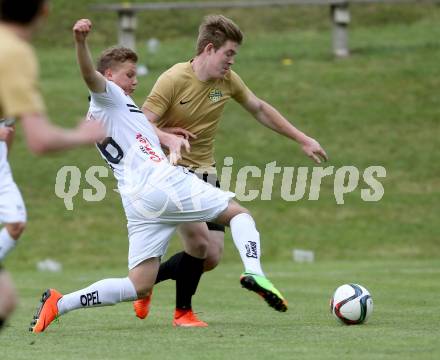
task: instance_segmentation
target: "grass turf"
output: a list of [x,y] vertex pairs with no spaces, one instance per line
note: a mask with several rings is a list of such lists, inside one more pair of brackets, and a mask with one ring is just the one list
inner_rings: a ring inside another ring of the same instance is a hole
[[[124,268],[87,271],[80,270],[55,273],[15,272],[14,277],[21,295],[21,305],[0,338],[3,359],[72,359],[81,358],[122,359],[148,358],[161,359],[224,359],[228,358],[261,359],[272,357],[278,359],[346,359],[355,357],[361,359],[435,359],[440,355],[439,337],[436,284],[440,279],[439,261],[328,261],[311,264],[295,264],[291,262],[268,263],[265,267],[269,276],[289,300],[289,310],[285,313],[278,313],[271,309],[257,295],[240,288],[238,279],[241,269],[239,265],[223,264],[216,271],[205,274],[193,307],[210,326],[205,329],[191,329],[173,328],[171,324],[173,310],[174,282],[164,282],[155,289],[150,316],[144,322],[136,318],[129,303],[104,308],[81,310],[67,314],[41,334],[28,333],[27,328],[42,291],[48,286],[55,287],[64,292],[75,290],[104,277],[119,276],[125,272]],[[328,303],[333,289],[346,282],[357,282],[367,287],[373,295],[374,311],[367,324],[355,326],[340,325],[329,312]]]
[[[234,67],[256,94],[270,102],[299,127],[317,138],[329,153],[331,160],[327,166],[355,165],[361,170],[370,165],[383,165],[387,170],[384,199],[376,203],[365,203],[360,198],[360,187],[345,198],[345,205],[336,205],[333,193],[333,177],[324,178],[319,201],[286,202],[280,198],[280,177],[276,175],[272,201],[257,200],[243,204],[253,211],[261,234],[265,268],[290,301],[288,314],[276,314],[252,294],[238,288],[239,260],[228,236],[224,261],[220,268],[204,279],[194,306],[210,324],[200,337],[199,329],[173,329],[170,324],[174,297],[171,284],[160,285],[154,296],[151,318],[142,323],[132,315],[129,304],[68,314],[40,337],[25,333],[41,292],[50,285],[65,291],[81,288],[103,277],[124,275],[127,249],[125,222],[118,195],[111,191],[115,183],[106,178],[107,196],[103,202],[87,203],[81,199],[82,190],[89,187],[83,177],[73,213],[66,211],[62,201],[54,195],[55,176],[62,165],[74,165],[85,171],[89,166],[103,164],[95,150],[89,148],[36,160],[25,148],[20,130],[11,158],[14,175],[28,205],[29,223],[20,245],[6,260],[5,265],[12,272],[21,295],[21,306],[0,338],[2,359],[75,358],[208,358],[324,358],[431,359],[439,357],[437,302],[440,252],[438,215],[440,200],[438,136],[439,132],[439,9],[434,7],[429,15],[416,11],[409,21],[372,21],[364,25],[354,22],[350,30],[351,58],[338,62],[329,56],[329,31],[318,27],[289,32],[249,32]],[[234,103],[226,109],[217,139],[217,160],[220,165],[225,156],[234,156],[234,175],[242,165],[264,166],[275,159],[280,166],[312,166],[295,145],[263,128]],[[76,68],[73,49],[55,41],[55,45],[39,47],[42,70],[42,87],[50,114],[58,124],[71,126],[87,109],[87,93]],[[339,326],[328,313],[328,300],[333,289],[345,282],[359,282],[372,292],[376,308],[369,323],[358,327]],[[192,57],[193,39],[180,38],[164,40],[157,55],[147,55],[142,44],[138,46],[142,62],[147,63],[151,74],[141,80],[134,100],[141,104],[157,76],[169,66]],[[315,250],[318,262],[304,267],[289,262],[292,247]],[[63,262],[65,271],[59,275],[33,272],[36,262],[47,257]],[[101,33],[90,39],[96,54],[106,41]],[[174,240],[168,254],[182,247]],[[261,181],[251,181],[250,188],[261,188]],[[292,66],[282,65],[285,58],[292,59]],[[71,38],[67,27],[63,36]]]
[[[439,227],[436,217],[440,210],[438,165],[439,103],[438,91],[440,75],[437,59],[440,55],[440,26],[428,18],[408,26],[398,24],[378,27],[382,37],[377,38],[369,28],[352,29],[353,56],[343,61],[334,61],[327,53],[328,32],[315,31],[277,34],[273,33],[252,35],[243,46],[234,67],[256,94],[274,105],[294,124],[319,140],[330,156],[330,162],[324,165],[339,168],[345,165],[357,166],[361,176],[357,189],[345,197],[345,205],[337,205],[334,196],[334,175],[323,179],[319,201],[308,201],[308,187],[304,199],[296,202],[282,201],[280,194],[281,175],[276,175],[272,195],[272,201],[256,200],[244,203],[253,213],[263,237],[263,248],[269,258],[288,260],[291,247],[309,248],[329,259],[338,257],[401,258],[440,256]],[[28,262],[48,256],[72,266],[116,265],[125,261],[126,247],[126,230],[123,212],[112,176],[102,181],[108,186],[105,200],[98,202],[82,201],[82,190],[92,187],[84,181],[84,173],[90,165],[105,165],[95,149],[84,149],[37,159],[28,153],[19,130],[19,135],[11,155],[11,162],[16,180],[28,205],[29,225],[23,240],[26,248],[12,254],[8,260],[14,266],[28,266]],[[221,168],[225,156],[234,156],[233,180],[243,165],[255,165],[264,171],[266,164],[276,160],[279,166],[308,166],[310,172],[313,165],[301,152],[296,144],[265,129],[237,105],[232,103],[226,108],[216,141],[216,160]],[[87,92],[79,76],[72,48],[40,48],[39,53],[42,64],[42,85],[50,114],[57,123],[72,126],[87,109]],[[157,76],[174,62],[188,60],[192,54],[192,40],[180,39],[163,42],[159,53],[146,59],[146,55],[141,53],[141,62],[146,62],[151,74],[139,79],[139,87],[135,95],[136,102],[142,104]],[[56,172],[64,165],[78,166],[83,174],[78,195],[73,199],[74,211],[66,211],[63,201],[54,195]],[[381,180],[385,193],[380,202],[365,202],[361,200],[361,188],[368,188],[362,179],[364,169],[372,165],[385,166],[388,176]],[[261,189],[262,181],[252,179],[246,189]],[[288,57],[294,59],[291,66],[282,66],[282,59]],[[230,259],[231,248],[227,248],[226,260]],[[173,242],[172,251],[181,246]]]

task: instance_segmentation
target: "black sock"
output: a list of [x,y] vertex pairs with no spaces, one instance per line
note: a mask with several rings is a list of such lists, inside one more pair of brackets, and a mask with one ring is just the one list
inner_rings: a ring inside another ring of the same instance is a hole
[[186,253],[184,253],[180,262],[178,269],[176,281],[176,309],[188,310],[192,308],[192,297],[195,293],[198,286],[198,284],[203,272],[204,259],[196,258]]
[[183,256],[184,256],[185,252],[181,252],[177,253],[171,257],[165,262],[160,264],[159,270],[157,276],[155,283],[156,284],[162,281],[170,279],[176,280],[179,269],[179,265]]
[[162,281],[169,279],[176,280],[176,308],[184,310],[191,309],[191,300],[196,291],[200,279],[203,272],[204,259],[195,258],[185,252],[176,253],[176,254],[160,265],[159,271],[156,280],[156,284]]
[[1,318],[0,319],[0,331],[5,323],[5,320]]

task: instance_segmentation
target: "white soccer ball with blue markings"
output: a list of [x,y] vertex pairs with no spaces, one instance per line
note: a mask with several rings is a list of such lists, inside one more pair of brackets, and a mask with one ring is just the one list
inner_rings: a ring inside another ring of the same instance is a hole
[[362,286],[357,284],[344,284],[336,289],[330,301],[330,310],[337,320],[338,320],[345,324],[350,325],[360,324],[366,321],[373,312],[373,301],[370,292]]

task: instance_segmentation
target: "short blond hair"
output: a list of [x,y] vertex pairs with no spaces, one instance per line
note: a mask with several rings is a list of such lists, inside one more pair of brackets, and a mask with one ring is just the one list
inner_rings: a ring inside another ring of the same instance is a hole
[[104,75],[105,71],[110,68],[114,69],[114,68],[123,63],[127,61],[130,61],[136,64],[138,60],[137,54],[132,50],[125,47],[115,46],[107,49],[103,51],[97,61],[97,71]]
[[199,28],[199,33],[197,41],[197,55],[200,55],[208,44],[212,43],[216,51],[229,40],[241,44],[243,38],[243,34],[238,26],[230,19],[222,15],[208,15],[203,20]]

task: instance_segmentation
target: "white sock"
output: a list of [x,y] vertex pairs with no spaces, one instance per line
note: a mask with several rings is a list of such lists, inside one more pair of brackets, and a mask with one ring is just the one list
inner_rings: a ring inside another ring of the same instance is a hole
[[260,237],[253,219],[249,214],[243,213],[232,218],[230,222],[230,226],[233,239],[235,245],[238,250],[246,272],[250,272],[259,275],[264,275],[261,267],[260,258]]
[[137,294],[134,286],[130,279],[127,277],[125,278],[114,278],[101,280],[83,289],[63,296],[58,302],[58,310],[60,315],[75,309],[93,307],[113,305],[119,302],[137,300]]
[[17,241],[12,238],[6,228],[3,228],[0,232],[0,261],[4,259],[9,252],[16,246],[17,242]]

